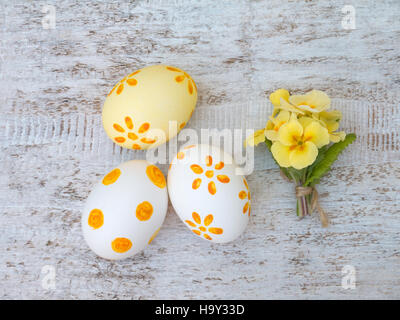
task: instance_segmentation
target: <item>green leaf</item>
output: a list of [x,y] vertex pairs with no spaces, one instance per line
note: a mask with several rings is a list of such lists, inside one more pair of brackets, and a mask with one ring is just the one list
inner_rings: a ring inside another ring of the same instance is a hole
[[326,151],[328,150],[328,145],[324,146],[318,150],[318,155],[316,159],[313,164],[308,167],[307,168],[306,179],[304,180],[307,180],[312,174],[314,167],[317,165],[324,159]]
[[330,170],[331,166],[337,158],[340,153],[350,144],[356,139],[356,135],[353,133],[346,135],[344,141],[339,142],[332,145],[326,150],[317,164],[315,164],[311,173],[307,179],[304,185],[306,186],[310,185],[313,186],[318,183],[320,178],[323,176]]
[[[292,180],[292,178],[287,168],[281,167],[279,165],[271,153],[271,155],[273,159],[284,175],[290,180]],[[266,137],[265,141],[265,145],[266,144],[269,151],[271,152],[271,150],[272,142],[268,139]]]

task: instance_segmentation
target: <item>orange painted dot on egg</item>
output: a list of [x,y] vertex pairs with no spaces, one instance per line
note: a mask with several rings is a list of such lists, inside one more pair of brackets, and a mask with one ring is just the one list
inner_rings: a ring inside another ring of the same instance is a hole
[[92,209],[90,213],[88,219],[88,225],[92,227],[93,229],[97,229],[99,228],[103,225],[104,221],[104,217],[103,212],[99,209]]
[[114,140],[118,143],[122,143],[126,141],[127,140],[123,137],[116,137]]
[[217,175],[217,179],[222,183],[228,183],[230,182],[230,178],[228,176],[224,175]]
[[114,129],[117,131],[122,133],[126,131],[119,125],[115,123],[116,124],[113,124]]
[[182,160],[185,156],[184,152],[178,152],[177,154],[177,158],[180,160]]
[[205,239],[210,240],[212,240],[212,238],[207,234],[205,234],[203,235]]
[[132,247],[132,243],[128,238],[124,238],[122,237],[120,238],[116,238],[112,241],[111,245],[113,250],[114,251],[118,253],[124,253],[128,251]]
[[201,219],[198,213],[196,212],[192,212],[192,217],[196,223],[201,224]]
[[214,174],[215,173],[211,170],[207,170],[205,174],[208,178],[212,178]]
[[181,124],[179,127],[181,129],[187,124],[184,122],[182,123]]
[[160,228],[158,228],[151,237],[149,241],[148,242],[149,245],[154,239],[156,237],[160,230]]
[[224,166],[224,162],[219,162],[219,163],[215,165],[215,169],[217,170],[221,170]]
[[193,92],[193,86],[190,80],[188,82],[188,88],[189,94],[192,94]]
[[211,224],[213,220],[213,216],[210,214],[209,216],[208,214],[204,220],[204,225],[207,226]]
[[126,125],[128,128],[129,129],[133,129],[133,122],[131,118],[129,117],[125,117],[125,121]]
[[118,179],[121,174],[121,171],[118,167],[110,172],[103,178],[102,183],[105,185],[109,185],[115,183]]
[[153,207],[150,202],[146,201],[144,201],[137,206],[136,211],[136,216],[138,220],[142,221],[146,221],[150,219],[153,213]]
[[199,228],[200,231],[205,232],[207,229],[205,227],[201,226]]
[[116,90],[117,95],[121,94],[124,88],[124,85],[122,84],[121,83],[118,87],[117,92]]
[[249,207],[249,202],[246,202],[245,206],[243,208],[243,213],[246,213]]
[[191,169],[194,173],[199,174],[203,173],[203,169],[198,165],[196,164],[194,164],[190,166]]
[[137,144],[133,144],[132,147],[132,149],[137,150],[141,150],[141,146]]
[[189,220],[185,220],[185,221],[188,225],[192,227],[196,227],[196,226],[193,222]]
[[194,189],[198,189],[200,187],[201,183],[201,179],[199,178],[198,178],[194,180],[192,184],[192,188]]
[[209,182],[208,186],[208,190],[210,194],[214,195],[216,192],[216,187],[214,182],[212,181],[210,182]]
[[148,123],[143,123],[140,127],[138,131],[139,133],[143,133],[147,131],[150,127],[150,124]]
[[175,77],[175,81],[179,83],[180,82],[182,82],[185,78],[185,76],[184,75],[180,75]]
[[206,159],[206,164],[207,166],[211,166],[212,164],[212,157],[211,156],[207,156]]
[[138,139],[138,137],[135,133],[131,132],[128,133],[128,137],[130,140],[134,140],[133,141]]
[[198,230],[192,230],[195,234],[200,235],[201,235],[201,232]]
[[181,72],[181,70],[177,68],[168,66],[166,68],[171,71],[180,72]]
[[221,228],[209,228],[208,231],[214,234],[221,234],[223,233],[223,229]]
[[149,179],[151,180],[153,184],[160,188],[165,188],[166,186],[166,181],[164,176],[160,169],[154,165],[149,165],[146,169],[146,173]]
[[246,179],[243,178],[243,182],[244,182],[246,188],[249,189],[248,183],[247,183]]
[[143,137],[145,138],[141,138],[141,142],[148,144],[152,144],[156,142],[156,140],[154,139],[147,138]]
[[128,78],[130,78],[139,73],[141,70],[138,70],[134,72],[129,75]]
[[114,91],[117,87],[118,83],[117,85],[115,85],[109,93],[108,96],[110,96]]
[[129,79],[125,82],[129,83],[127,84],[131,86],[136,86],[138,82],[137,81],[136,79]]
[[246,192],[242,190],[242,191],[239,192],[239,198],[242,200],[246,198],[247,198],[247,193]]

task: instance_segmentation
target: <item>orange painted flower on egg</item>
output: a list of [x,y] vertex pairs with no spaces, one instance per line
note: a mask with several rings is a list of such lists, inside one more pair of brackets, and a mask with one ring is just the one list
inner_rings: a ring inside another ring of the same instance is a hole
[[207,233],[205,232],[207,232],[211,233],[215,235],[219,235],[223,233],[223,229],[222,228],[212,227],[208,227],[213,221],[214,219],[212,214],[207,215],[204,219],[204,224],[202,224],[201,219],[199,214],[193,211],[192,215],[193,221],[189,220],[185,220],[186,223],[191,227],[193,232],[199,236],[203,235],[204,238],[208,240],[212,240],[211,236]]
[[244,186],[245,184],[246,191],[244,190],[240,191],[238,197],[242,200],[247,200],[243,208],[243,213],[244,215],[247,211],[249,216],[250,216],[251,206],[250,204],[251,196],[249,188],[247,181],[243,178]]
[[183,83],[185,79],[187,79],[188,91],[190,95],[192,95],[195,89],[197,93],[197,87],[195,83],[191,77],[185,72],[184,71],[174,67],[167,66],[166,68],[171,71],[181,73],[175,77],[175,81],[178,83]]
[[115,90],[116,94],[116,95],[120,95],[123,92],[124,88],[125,85],[134,86],[135,86],[139,83],[138,82],[135,78],[132,78],[141,71],[139,70],[136,71],[125,77],[117,83],[109,93],[108,96],[110,96]]
[[114,138],[115,142],[119,143],[123,143],[127,141],[132,141],[133,143],[131,147],[132,149],[139,150],[142,148],[137,142],[139,141],[145,144],[152,144],[156,142],[156,139],[153,139],[143,136],[140,139],[140,136],[146,133],[150,129],[150,125],[147,121],[141,125],[136,133],[133,131],[134,127],[133,121],[132,121],[131,117],[127,116],[124,120],[126,128],[119,124],[115,123],[113,125],[114,130],[121,134],[121,135]]
[[[214,172],[215,171],[211,170],[213,160],[211,156],[206,156],[206,168],[207,166],[205,173],[201,166],[197,164],[192,164],[190,167],[193,172],[198,175],[202,175],[204,173],[205,177],[209,179],[208,186],[208,190],[211,195],[215,195],[217,191],[216,184],[212,179],[214,176]],[[225,184],[230,182],[230,178],[226,175],[216,175],[217,180],[221,183]],[[202,183],[202,178],[195,178],[192,184],[192,189],[197,190]],[[214,166],[214,170],[220,170],[224,167],[224,163],[221,161]]]

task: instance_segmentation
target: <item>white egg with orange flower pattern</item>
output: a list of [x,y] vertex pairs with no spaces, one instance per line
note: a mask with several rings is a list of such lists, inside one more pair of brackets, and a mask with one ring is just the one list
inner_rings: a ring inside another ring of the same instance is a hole
[[176,135],[188,122],[195,108],[197,100],[197,88],[193,79],[184,71],[175,67],[164,65],[153,65],[135,71],[125,77],[117,83],[109,93],[104,103],[102,114],[103,126],[107,134],[114,142],[122,147],[137,150],[157,147]]
[[84,237],[90,248],[98,255],[106,259],[116,260],[129,257],[139,252],[152,242],[160,229],[166,214],[168,203],[168,197],[165,177],[158,167],[144,160],[132,160],[121,164],[106,174],[90,193],[83,211],[81,223]]
[[168,175],[168,191],[171,202],[176,212],[185,225],[195,234],[205,240],[218,243],[223,243],[235,240],[243,233],[248,223],[250,212],[250,193],[248,184],[240,169],[235,163],[231,155],[214,146],[204,145],[192,145],[181,149],[171,163]]

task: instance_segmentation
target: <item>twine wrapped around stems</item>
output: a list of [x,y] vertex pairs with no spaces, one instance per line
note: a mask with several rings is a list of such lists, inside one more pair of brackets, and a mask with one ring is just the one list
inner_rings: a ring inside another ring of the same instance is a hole
[[299,200],[300,199],[307,196],[311,194],[311,210],[310,215],[315,209],[316,208],[318,210],[322,227],[328,227],[329,223],[329,219],[327,215],[322,208],[319,203],[319,196],[317,191],[315,187],[310,187],[296,186],[295,190],[296,192],[296,196]]
[[[315,209],[316,208],[318,210],[320,218],[321,223],[324,228],[329,226],[329,220],[328,216],[322,208],[319,203],[319,195],[315,187],[296,186],[295,189],[296,198],[300,201],[310,194],[312,195],[310,203],[311,205],[311,210],[310,215]],[[283,179],[289,182],[291,181],[280,169],[280,174]]]

